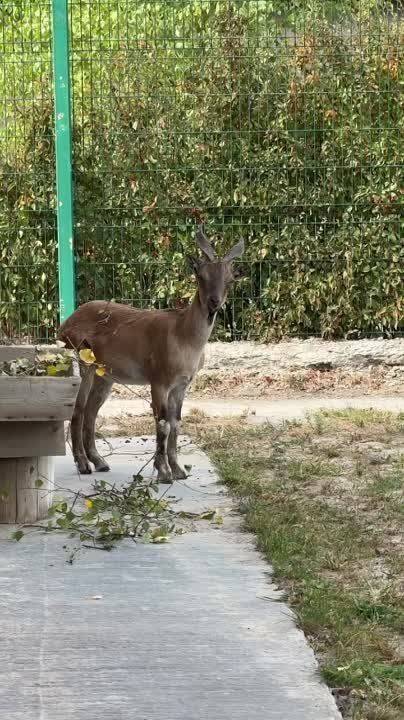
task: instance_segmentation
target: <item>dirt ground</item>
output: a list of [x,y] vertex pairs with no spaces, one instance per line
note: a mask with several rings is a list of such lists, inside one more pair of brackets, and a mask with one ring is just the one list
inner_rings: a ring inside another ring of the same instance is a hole
[[[402,393],[404,388],[404,337],[391,340],[363,340],[332,342],[315,339],[290,341],[267,345],[249,342],[219,343],[208,343],[204,367],[198,374],[188,392],[188,397],[205,397],[209,396],[243,398],[295,398],[313,395],[336,397],[367,395],[392,395]],[[115,397],[129,399],[134,396],[149,397],[148,388],[127,388],[117,385],[112,392]]]

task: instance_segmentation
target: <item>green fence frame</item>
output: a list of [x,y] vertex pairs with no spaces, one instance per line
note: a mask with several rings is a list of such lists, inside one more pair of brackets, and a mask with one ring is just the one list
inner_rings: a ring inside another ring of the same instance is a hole
[[74,260],[73,219],[72,164],[71,153],[71,119],[70,96],[69,48],[68,4],[67,0],[52,0],[53,38],[54,103],[55,107],[55,140],[56,162],[57,202],[58,265],[59,285],[59,305],[60,321],[62,322],[75,310],[75,283]]

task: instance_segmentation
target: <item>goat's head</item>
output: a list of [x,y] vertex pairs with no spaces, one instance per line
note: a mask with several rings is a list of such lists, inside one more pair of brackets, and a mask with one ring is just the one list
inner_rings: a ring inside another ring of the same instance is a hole
[[242,255],[244,250],[244,240],[240,239],[238,243],[226,254],[224,258],[218,258],[212,246],[206,237],[201,226],[197,230],[195,238],[198,246],[204,255],[203,259],[189,255],[189,262],[198,282],[199,298],[202,306],[207,312],[208,316],[212,321],[217,311],[224,305],[226,300],[228,291],[233,282],[240,278],[243,274],[233,266],[233,260]]

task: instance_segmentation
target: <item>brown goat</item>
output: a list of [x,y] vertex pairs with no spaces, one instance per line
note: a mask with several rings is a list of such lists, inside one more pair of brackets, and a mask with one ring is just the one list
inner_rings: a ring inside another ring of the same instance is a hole
[[95,443],[95,424],[98,411],[107,398],[114,382],[132,385],[150,385],[153,411],[156,423],[156,451],[154,463],[160,482],[168,482],[186,477],[186,473],[179,465],[177,459],[177,436],[185,391],[204,362],[204,348],[211,334],[217,312],[225,302],[229,287],[240,275],[233,267],[233,260],[242,255],[245,242],[241,239],[223,259],[219,259],[200,227],[196,234],[196,241],[205,258],[188,257],[198,284],[198,289],[192,303],[184,309],[172,310],[141,310],[114,302],[92,301],[79,307],[60,328],[59,338],[74,349],[91,348],[98,362],[106,368],[105,376],[96,375],[96,365],[82,366],[82,380],[71,423],[71,432],[74,458],[80,473],[91,473],[91,462],[97,471],[108,471],[109,467],[97,451]]

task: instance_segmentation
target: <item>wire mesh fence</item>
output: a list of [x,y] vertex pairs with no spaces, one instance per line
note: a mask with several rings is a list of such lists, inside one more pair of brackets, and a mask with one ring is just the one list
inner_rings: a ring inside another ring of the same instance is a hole
[[56,288],[56,238],[54,212],[54,169],[51,88],[52,77],[51,72],[50,2],[42,0],[29,0],[22,2],[2,2],[0,8],[0,335],[19,337],[29,335],[46,339],[53,329],[57,321]]
[[[207,232],[222,250],[242,235],[246,238],[246,278],[233,292],[217,327],[218,338],[266,338],[296,335],[396,334],[403,329],[402,154],[402,93],[400,89],[400,56],[404,34],[399,7],[380,0],[319,1],[203,0],[69,0],[73,136],[74,205],[77,302],[95,298],[110,298],[144,307],[178,305],[188,301],[193,291],[185,256],[192,248],[194,223],[204,220]],[[50,57],[49,2],[3,2],[0,87],[7,89],[0,102],[1,189],[0,212],[2,266],[0,316],[4,335],[29,334],[41,339],[53,335],[56,322],[56,252]]]

